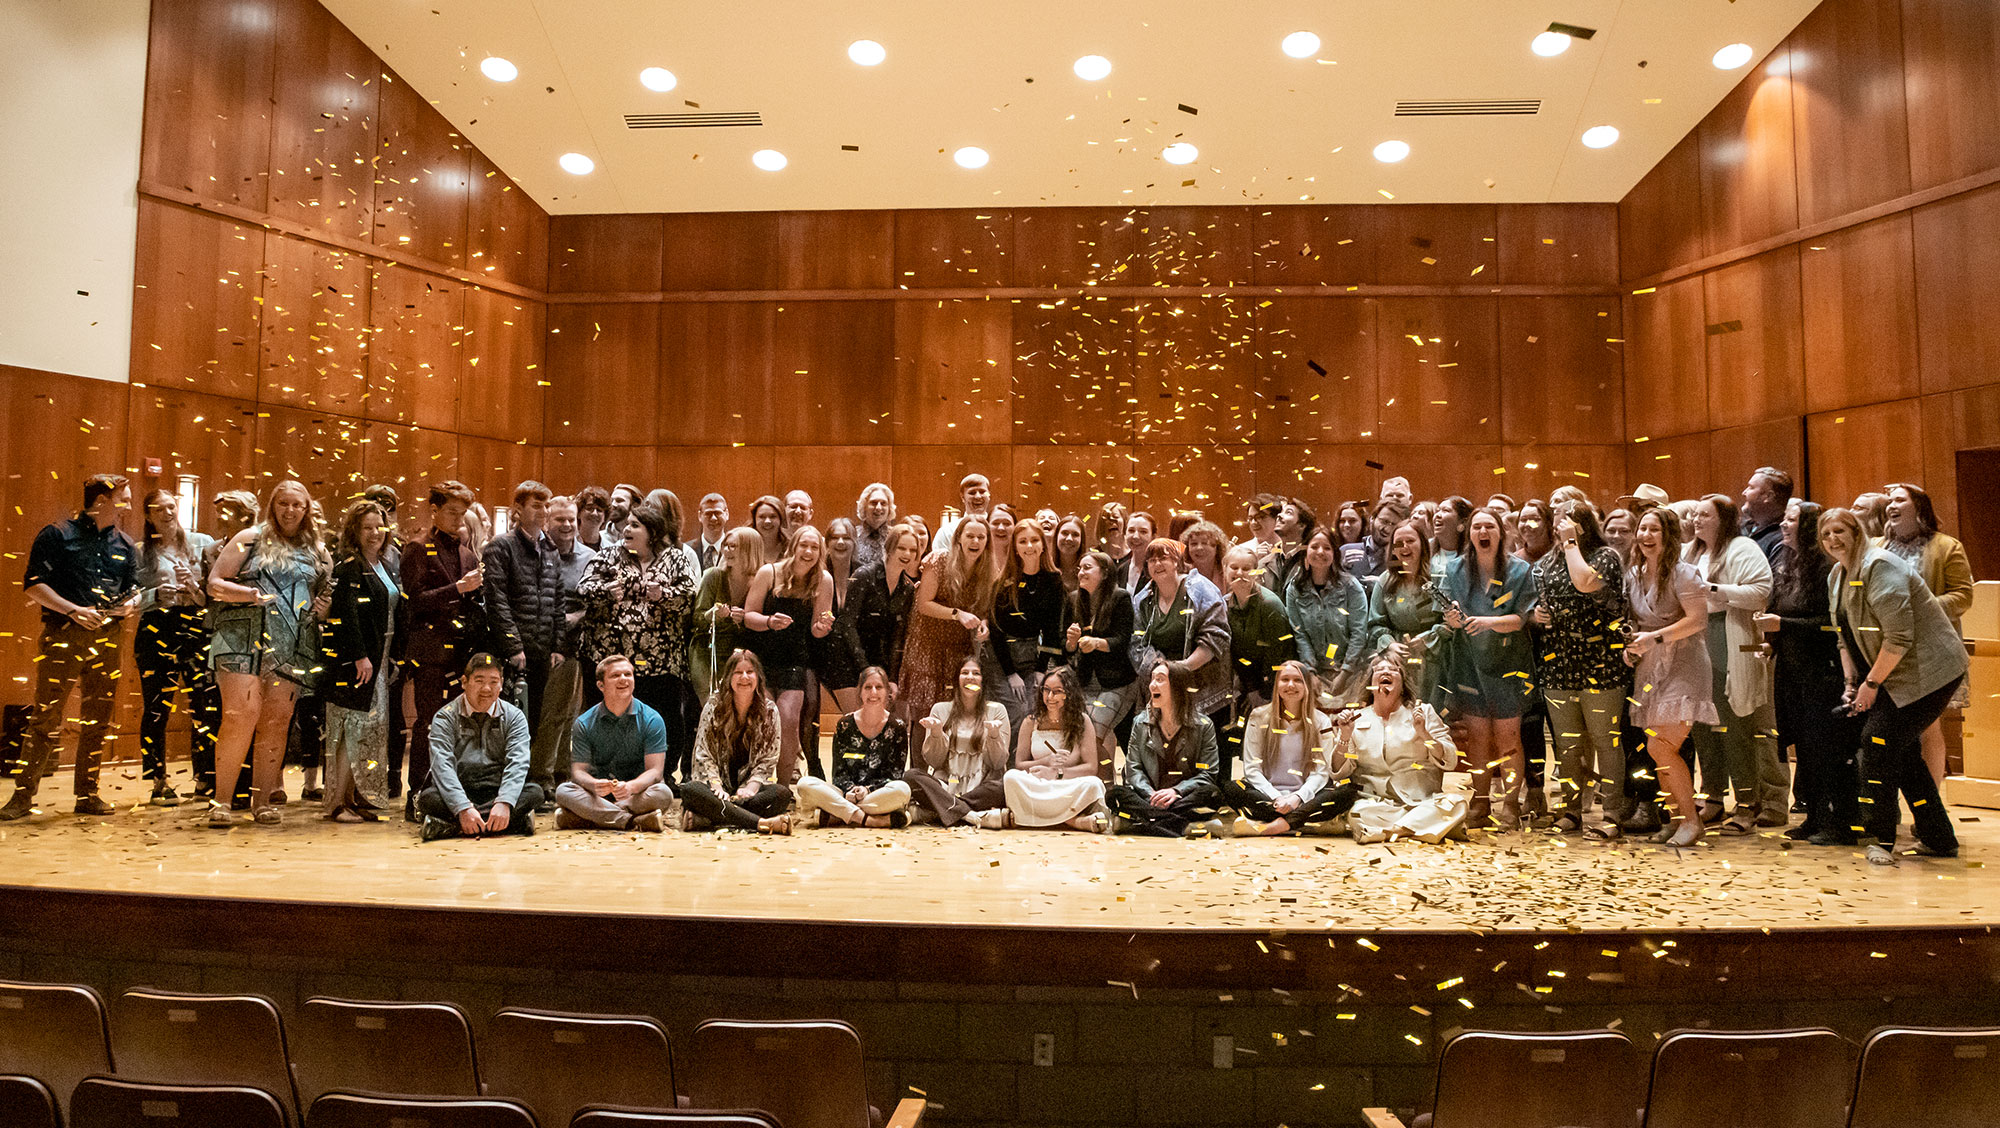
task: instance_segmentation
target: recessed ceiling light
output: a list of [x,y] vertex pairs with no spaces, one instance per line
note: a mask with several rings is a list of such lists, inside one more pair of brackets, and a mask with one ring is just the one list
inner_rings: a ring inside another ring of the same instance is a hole
[[1170,163],[1178,165],[1185,165],[1193,162],[1199,155],[1197,147],[1190,143],[1184,141],[1171,144],[1162,150],[1162,158]]
[[974,146],[966,146],[956,150],[953,155],[954,162],[961,167],[968,169],[977,169],[982,168],[988,164],[990,157],[985,149]]
[[763,149],[754,153],[752,157],[753,164],[759,169],[772,172],[780,171],[788,166],[788,158],[782,153],[772,149]]
[[1582,144],[1593,149],[1600,149],[1608,147],[1618,141],[1620,133],[1616,127],[1609,125],[1598,125],[1585,130],[1581,136]]
[[848,54],[851,60],[859,65],[872,67],[881,64],[886,59],[886,50],[881,44],[875,41],[863,39],[853,42],[848,49]]
[[1753,51],[1749,45],[1742,43],[1734,43],[1723,48],[1716,52],[1712,60],[1714,66],[1723,70],[1733,70],[1742,67],[1752,59]]
[[1572,37],[1566,33],[1554,31],[1545,31],[1533,37],[1531,48],[1535,54],[1545,57],[1553,57],[1564,53],[1572,44]]
[[1077,76],[1087,81],[1099,81],[1111,74],[1112,66],[1108,59],[1100,55],[1087,55],[1076,59],[1073,69]]
[[1287,56],[1300,59],[1312,57],[1319,52],[1321,45],[1320,37],[1309,31],[1296,31],[1285,36],[1281,43],[1281,48]]
[[517,66],[507,59],[495,56],[485,58],[479,66],[485,76],[497,82],[510,82],[516,79],[519,73]]
[[660,67],[647,67],[640,72],[639,80],[644,87],[655,92],[669,92],[677,86],[677,78],[672,71]]
[[1389,140],[1378,144],[1373,151],[1374,157],[1379,161],[1385,163],[1393,163],[1400,162],[1410,154],[1410,146],[1406,142],[1399,140]]
[[595,163],[590,157],[580,153],[571,152],[563,155],[559,158],[559,165],[566,171],[575,175],[586,175],[594,171]]

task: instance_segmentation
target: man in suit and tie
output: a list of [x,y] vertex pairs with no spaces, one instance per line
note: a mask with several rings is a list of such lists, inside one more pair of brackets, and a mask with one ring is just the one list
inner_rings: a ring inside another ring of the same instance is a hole
[[695,552],[700,572],[722,563],[722,539],[727,530],[730,507],[722,494],[710,492],[701,498],[698,507],[699,536],[690,546]]

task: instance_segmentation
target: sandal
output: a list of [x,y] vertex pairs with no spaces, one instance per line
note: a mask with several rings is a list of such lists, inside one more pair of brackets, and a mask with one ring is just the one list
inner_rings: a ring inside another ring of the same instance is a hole
[[1582,827],[1581,821],[1574,815],[1564,814],[1559,816],[1554,820],[1552,829],[1559,834],[1573,834],[1578,832]]
[[210,802],[207,809],[206,818],[206,823],[209,827],[220,828],[229,828],[235,824],[235,819],[229,808],[220,803]]
[[1727,836],[1745,836],[1755,833],[1755,814],[1748,812],[1738,812],[1730,816],[1720,827],[1720,833]]
[[759,820],[757,828],[758,833],[776,835],[790,836],[792,832],[792,824],[789,815],[782,814],[771,818]]
[[1623,831],[1617,822],[1607,820],[1601,823],[1589,825],[1584,828],[1584,833],[1587,838],[1602,841],[1608,841],[1621,839]]
[[259,825],[270,826],[280,825],[283,820],[283,812],[275,806],[268,806],[253,813],[253,821]]

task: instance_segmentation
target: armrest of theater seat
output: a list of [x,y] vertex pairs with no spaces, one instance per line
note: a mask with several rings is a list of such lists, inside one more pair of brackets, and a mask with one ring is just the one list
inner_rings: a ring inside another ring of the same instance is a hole
[[1403,1122],[1388,1109],[1379,1108],[1365,1108],[1361,1110],[1364,1128],[1405,1128]]
[[920,1128],[926,1107],[926,1101],[921,1098],[906,1098],[899,1101],[886,1128]]

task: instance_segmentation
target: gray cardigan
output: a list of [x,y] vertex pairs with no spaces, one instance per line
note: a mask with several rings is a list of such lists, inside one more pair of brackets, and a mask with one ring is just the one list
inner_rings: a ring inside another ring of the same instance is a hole
[[1926,587],[1920,575],[1900,558],[1880,548],[1869,548],[1852,582],[1841,562],[1835,562],[1828,580],[1834,629],[1850,629],[1869,666],[1873,664],[1884,645],[1903,650],[1904,655],[1880,689],[1897,706],[1905,706],[1944,687],[1967,672],[1969,663],[1963,644],[1941,603]]

